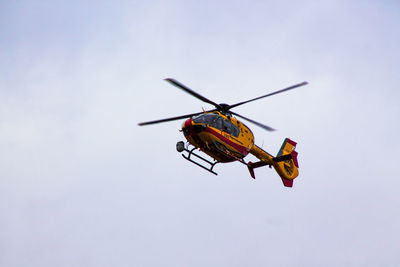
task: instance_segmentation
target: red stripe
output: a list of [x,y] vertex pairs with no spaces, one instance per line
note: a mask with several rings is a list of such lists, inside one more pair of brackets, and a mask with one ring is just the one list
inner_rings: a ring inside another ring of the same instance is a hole
[[298,153],[297,152],[293,150],[291,154],[292,156],[293,161],[296,167],[299,168],[298,161],[297,162],[297,157]]
[[221,134],[214,130],[207,126],[206,131],[207,132],[213,135],[218,138],[223,142],[231,146],[235,149],[240,153],[245,156],[249,153],[250,150],[247,148],[238,144],[233,142]]

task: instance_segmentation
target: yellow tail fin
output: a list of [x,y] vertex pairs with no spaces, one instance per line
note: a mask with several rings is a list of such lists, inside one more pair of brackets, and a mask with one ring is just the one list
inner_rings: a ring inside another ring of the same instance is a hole
[[293,186],[293,180],[299,175],[298,169],[299,167],[297,159],[298,154],[295,149],[297,143],[293,141],[288,138],[286,138],[283,143],[280,150],[275,158],[273,158],[274,163],[273,166],[282,179],[284,186],[291,187]]

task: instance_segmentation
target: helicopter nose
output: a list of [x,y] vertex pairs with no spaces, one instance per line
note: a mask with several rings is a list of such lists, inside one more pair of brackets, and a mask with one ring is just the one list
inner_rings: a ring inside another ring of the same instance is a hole
[[186,120],[182,126],[182,129],[185,136],[190,135],[191,135],[193,131],[192,128],[192,120],[191,118],[187,120]]
[[206,125],[202,124],[195,123],[194,124],[192,119],[187,119],[189,120],[186,120],[182,127],[183,133],[184,131],[185,136],[193,136],[198,134],[202,132],[207,128]]

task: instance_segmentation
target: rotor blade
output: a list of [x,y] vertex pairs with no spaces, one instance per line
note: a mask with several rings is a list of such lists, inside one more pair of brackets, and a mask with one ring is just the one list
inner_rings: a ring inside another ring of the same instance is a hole
[[231,112],[230,113],[234,115],[235,115],[252,123],[266,130],[271,131],[275,131],[275,129],[266,125],[260,123],[248,118],[243,116],[237,113]]
[[194,116],[199,115],[205,112],[199,112],[197,113],[190,114],[174,117],[163,119],[151,121],[139,123],[138,125],[141,126],[149,125],[154,124],[166,122],[171,121],[182,119]]
[[184,85],[175,80],[171,78],[168,78],[164,80],[179,88],[193,96],[205,102],[215,106],[218,109],[222,109],[222,107],[218,104],[212,101],[190,89]]
[[238,106],[241,105],[257,100],[263,98],[271,96],[277,94],[294,89],[298,87],[303,86],[308,84],[308,82],[303,82],[280,90],[270,93],[266,95],[262,96],[252,99],[238,103],[231,105],[230,105],[228,109],[230,109]]

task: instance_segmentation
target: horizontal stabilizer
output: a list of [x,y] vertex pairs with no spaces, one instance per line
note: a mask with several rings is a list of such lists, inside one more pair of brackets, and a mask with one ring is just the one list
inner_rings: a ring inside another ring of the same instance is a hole
[[277,162],[285,161],[290,160],[292,159],[292,155],[290,154],[286,154],[288,155],[284,155],[276,157],[273,158],[274,161]]
[[254,180],[255,178],[254,168],[263,167],[261,166],[270,165],[267,162],[261,161],[253,163],[250,160],[247,165],[251,176]]

